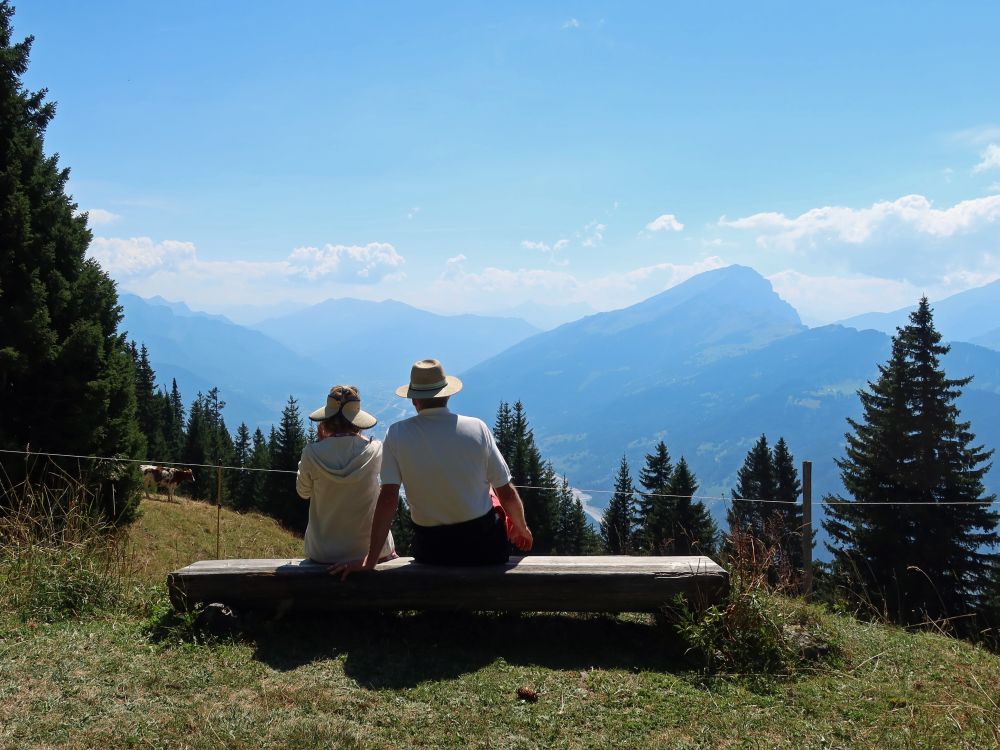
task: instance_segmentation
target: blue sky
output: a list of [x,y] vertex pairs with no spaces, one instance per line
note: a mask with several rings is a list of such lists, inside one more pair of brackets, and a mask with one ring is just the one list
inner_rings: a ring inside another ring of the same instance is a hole
[[70,190],[90,218],[95,237],[91,250],[124,289],[237,315],[243,306],[313,303],[332,296],[397,299],[443,312],[521,312],[551,319],[630,304],[703,270],[735,262],[754,266],[813,324],[912,303],[923,292],[938,298],[1000,277],[1000,55],[997,51],[1000,6],[994,3],[306,3],[74,3],[21,0],[14,32],[36,36],[26,85],[47,88],[59,107],[46,143],[72,171]]

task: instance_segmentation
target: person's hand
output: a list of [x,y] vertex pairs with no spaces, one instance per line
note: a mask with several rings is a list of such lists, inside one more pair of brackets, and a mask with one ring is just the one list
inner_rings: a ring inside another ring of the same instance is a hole
[[524,552],[529,551],[533,545],[533,536],[530,530],[527,526],[521,527],[513,526],[510,531],[510,541],[515,547]]
[[351,573],[354,572],[373,568],[375,566],[367,567],[367,557],[364,560],[358,559],[332,565],[328,569],[328,574],[333,576],[340,575],[342,581],[346,580]]

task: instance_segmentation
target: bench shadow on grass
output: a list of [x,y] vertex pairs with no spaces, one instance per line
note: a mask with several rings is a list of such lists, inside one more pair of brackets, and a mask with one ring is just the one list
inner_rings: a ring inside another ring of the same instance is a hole
[[670,671],[688,670],[678,638],[670,626],[655,623],[651,616],[551,614],[431,613],[341,614],[298,618],[293,613],[250,636],[256,647],[255,657],[272,668],[285,671],[326,659],[344,657],[344,672],[361,686],[371,689],[395,689],[411,687],[425,681],[452,678],[476,671],[500,658],[510,664],[564,670],[600,668]]

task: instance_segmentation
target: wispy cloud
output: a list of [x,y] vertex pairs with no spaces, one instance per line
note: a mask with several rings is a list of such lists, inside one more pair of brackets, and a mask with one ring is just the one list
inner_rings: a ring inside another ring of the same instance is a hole
[[973,167],[973,173],[979,173],[991,169],[1000,168],[1000,146],[995,143],[990,143],[987,147],[981,154],[981,161]]
[[595,247],[603,241],[606,225],[595,220],[590,222],[584,226],[583,230],[577,234],[581,241],[582,247]]
[[952,136],[954,140],[974,146],[980,146],[992,142],[1000,141],[1000,126],[990,125],[986,125],[956,132]]
[[563,23],[561,27],[563,29],[577,29],[581,27],[581,23],[578,19],[574,18],[570,18]]
[[452,266],[463,263],[468,259],[464,254],[460,254],[448,258],[446,262],[446,266]]
[[689,264],[661,263],[586,279],[565,271],[542,269],[511,269],[488,267],[479,271],[469,271],[458,268],[449,269],[431,286],[429,300],[447,299],[457,312],[481,308],[483,298],[499,295],[511,306],[522,304],[546,304],[557,298],[562,304],[584,303],[598,310],[608,310],[633,304],[679,283],[697,274],[727,265],[720,257],[714,256]]
[[406,218],[411,221],[421,210],[419,206],[411,208],[407,213]]
[[569,262],[558,257],[560,252],[570,245],[570,240],[563,238],[551,244],[539,241],[525,240],[521,241],[521,246],[525,249],[538,251],[547,256],[552,263],[559,265],[565,265]]
[[684,224],[677,220],[676,216],[672,214],[661,215],[645,226],[646,230],[653,232],[668,231],[679,232],[683,230]]

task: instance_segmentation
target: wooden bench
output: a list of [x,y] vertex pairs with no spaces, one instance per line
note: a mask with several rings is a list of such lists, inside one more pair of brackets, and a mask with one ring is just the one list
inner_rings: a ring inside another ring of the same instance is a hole
[[386,610],[655,612],[680,594],[708,604],[722,600],[729,588],[728,573],[711,559],[699,556],[639,557],[615,556],[528,556],[511,559],[505,566],[445,567],[418,564],[408,557],[380,564],[374,572],[353,573],[345,582],[327,573],[328,566],[301,559],[269,560],[205,560],[168,574],[167,583],[171,602],[180,610],[191,610],[199,605],[219,602],[234,608],[331,611]]

